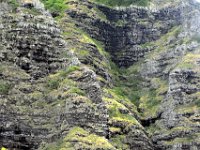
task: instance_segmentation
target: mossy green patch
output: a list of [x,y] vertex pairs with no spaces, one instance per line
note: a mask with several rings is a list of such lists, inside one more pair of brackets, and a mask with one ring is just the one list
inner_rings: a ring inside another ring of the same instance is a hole
[[62,78],[60,77],[56,77],[54,78],[50,77],[47,81],[47,87],[51,89],[51,90],[56,89],[58,88],[60,83],[62,80]]
[[[167,34],[163,35],[159,40],[152,42],[144,44],[144,46],[150,47],[148,46],[154,47],[154,51],[148,55],[147,54],[147,58],[151,59],[155,59],[156,58],[160,56],[158,55],[162,52],[166,52],[166,51],[175,47],[175,43],[178,42],[182,41],[183,40],[182,38],[178,38],[178,36],[181,32],[183,29],[182,30],[181,26],[176,26],[171,29],[170,30]],[[177,38],[181,40],[179,40],[177,42]],[[168,42],[168,44],[165,43]]]
[[81,42],[85,43],[89,43],[95,45],[98,50],[99,53],[103,56],[107,55],[107,53],[105,51],[102,43],[92,38],[87,34],[83,32],[82,33],[82,37]]
[[34,91],[34,92],[29,94],[29,97],[35,101],[36,100],[42,99],[43,98],[43,94],[42,93],[38,91]]
[[110,143],[114,146],[119,150],[125,150],[128,149],[126,150],[130,149],[129,145],[125,144],[126,138],[126,136],[124,135],[117,135],[115,136],[110,138]]
[[[113,71],[111,72],[115,78],[115,89],[114,87],[115,93],[118,93],[118,95],[125,96],[131,101],[134,105],[139,106],[139,101],[141,93],[141,89],[140,85],[143,81],[143,80],[139,74],[138,76],[138,68],[136,68],[140,65],[134,65],[134,67],[126,69],[112,68]],[[123,79],[120,79],[121,78]]]
[[144,118],[155,117],[157,116],[159,109],[159,107],[161,103],[164,98],[165,93],[167,92],[168,88],[167,82],[162,80],[158,78],[154,78],[153,80],[152,78],[152,84],[157,84],[153,86],[155,86],[155,89],[149,89],[143,90],[143,93],[140,98],[140,103],[139,107],[142,113],[141,114]]
[[192,114],[196,112],[199,112],[200,111],[200,107],[199,109],[198,104],[197,106],[195,101],[193,104],[186,105],[182,106],[179,106],[179,107],[175,109],[176,113],[181,114]]
[[121,132],[121,129],[119,128],[114,127],[110,127],[109,130],[109,131],[114,132]]
[[192,131],[192,128],[188,127],[180,126],[173,128],[172,129],[167,131],[168,134],[173,134],[175,132],[187,132]]
[[161,128],[157,125],[152,123],[152,124],[149,125],[151,126],[146,127],[146,131],[150,137],[151,136],[153,135],[157,132],[160,132],[161,130]]
[[194,97],[194,102],[196,106],[200,108],[200,92],[198,92],[193,95]]
[[85,57],[89,56],[90,54],[88,50],[80,50],[78,53],[80,56]]
[[1,62],[0,67],[0,73],[4,76],[8,77],[9,78],[21,79],[26,80],[30,79],[30,75],[27,73],[22,69],[13,65],[14,64]]
[[48,146],[45,148],[43,149],[50,150],[48,149],[61,150],[68,150],[85,149],[96,150],[100,149],[109,150],[115,150],[115,148],[110,144],[108,140],[103,137],[93,134],[91,134],[87,131],[82,128],[78,127],[75,127],[71,129],[65,138],[61,141],[57,142],[57,144],[53,144]]
[[18,6],[19,8],[19,4],[17,0],[8,0],[8,2],[11,6],[14,11],[17,9]]
[[[137,112],[135,107],[134,109],[134,105],[131,105],[132,109],[129,110],[125,105],[126,104],[127,106],[130,105],[130,101],[124,97],[122,96],[117,95],[118,93],[117,94],[112,91],[113,90],[105,90],[109,93],[106,94],[110,94],[111,97],[103,97],[103,100],[106,104],[111,121],[116,121],[123,122],[128,125],[139,125],[138,121],[134,118],[134,116]],[[134,112],[135,114],[133,114]]]
[[75,70],[80,70],[80,66],[69,66],[69,67],[65,69],[60,71],[60,75],[63,77],[65,77],[72,72],[77,71]]
[[141,115],[145,117],[145,118],[148,117],[146,118],[153,116],[155,117],[157,114],[159,108],[159,104],[161,103],[162,98],[159,97],[155,94],[157,94],[155,90],[151,90],[149,91],[145,94],[145,95],[140,98],[140,105],[139,107],[142,112]]
[[110,120],[111,125],[113,123],[118,123],[123,125],[121,126],[129,127],[133,126],[137,126],[142,127],[136,119],[132,116],[127,116],[123,117],[120,116],[116,117],[112,117]]
[[106,95],[110,95],[112,97],[105,97],[107,100],[112,99],[114,100],[125,107],[131,112],[135,114],[139,113],[137,112],[137,108],[136,107],[130,100],[123,92],[120,88],[116,87],[117,88],[109,89],[104,89],[104,93],[105,91]]
[[66,3],[69,1],[67,0],[42,0],[42,1],[47,9],[53,14],[56,14],[56,16],[60,16],[58,15],[62,16],[64,13],[64,12],[68,7],[68,5]]
[[149,0],[91,0],[96,2],[102,4],[104,4],[108,6],[114,7],[115,6],[125,6],[136,5],[143,6],[147,6],[149,2]]
[[[51,74],[48,78],[47,81],[47,85],[46,85],[49,89],[54,90],[52,89],[57,89],[60,85],[61,82],[66,78],[69,73],[70,75],[70,73],[80,69],[80,67],[78,66],[70,66],[66,69],[64,69],[60,71],[55,74]],[[67,81],[66,79],[65,82]]]
[[182,143],[186,144],[189,143],[187,144],[195,142],[200,143],[200,134],[196,133],[197,134],[189,135],[186,137],[178,138],[180,137],[173,139],[174,140],[163,142],[167,145],[173,145]]
[[41,12],[37,9],[33,7],[34,8],[27,9],[23,9],[24,14],[25,13],[35,15],[33,16],[41,15]]
[[77,87],[73,87],[71,88],[66,92],[63,94],[75,93],[79,95],[85,96],[86,94],[84,91]]
[[177,66],[177,68],[186,69],[191,69],[196,71],[199,72],[198,66],[199,67],[198,61],[200,60],[200,54],[197,54],[189,53],[185,55],[182,60]]
[[1,80],[0,81],[0,95],[8,94],[8,93],[11,88],[11,84],[5,81]]
[[89,148],[93,150],[100,149],[114,149],[114,148],[108,141],[108,140],[103,137],[98,136],[94,134],[91,134],[85,130],[79,127],[74,127],[65,138],[64,141],[69,142],[72,144],[75,141],[77,141],[83,149],[85,148]]

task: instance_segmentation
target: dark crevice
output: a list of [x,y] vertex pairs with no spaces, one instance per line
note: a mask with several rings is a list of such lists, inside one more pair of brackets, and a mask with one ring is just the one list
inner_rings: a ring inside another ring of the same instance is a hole
[[156,117],[152,118],[144,119],[139,120],[141,121],[141,125],[144,127],[149,127],[150,125],[155,123],[156,121],[161,119],[161,117],[162,113],[159,113]]

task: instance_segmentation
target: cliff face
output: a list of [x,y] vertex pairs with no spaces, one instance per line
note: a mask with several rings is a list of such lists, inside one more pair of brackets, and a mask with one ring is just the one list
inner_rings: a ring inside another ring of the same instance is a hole
[[[48,13],[41,9],[36,8],[34,3],[19,3],[20,7],[14,8],[10,3],[2,2],[3,10],[1,17],[1,89],[1,145],[13,149],[37,149],[42,141],[52,143],[67,133],[70,127],[80,126],[84,126],[93,132],[96,132],[100,135],[106,135],[107,129],[107,111],[102,101],[100,85],[97,81],[95,72],[88,67],[80,64],[79,60],[68,50],[67,45],[62,35],[61,30],[55,22],[52,17],[48,16]],[[37,4],[41,2],[37,1]]]
[[101,11],[105,16],[107,20],[94,19],[86,14],[78,12],[73,10],[68,13],[73,18],[79,21],[78,25],[86,30],[90,35],[96,39],[105,43],[105,49],[111,54],[111,58],[113,62],[115,62],[118,66],[123,67],[128,67],[132,65],[145,55],[145,53],[149,52],[151,49],[144,48],[142,45],[158,39],[164,34],[166,34],[171,28],[180,24],[182,20],[181,11],[181,7],[164,8],[160,10],[152,11],[147,9],[134,7],[126,8],[113,9],[103,6],[96,6],[93,4],[82,4],[86,7],[95,7]]
[[195,2],[178,2],[174,6],[170,5],[156,10],[140,7],[112,8],[95,3],[91,1],[79,0],[63,2],[63,11],[55,11],[54,4],[49,6],[48,1],[43,0],[44,4],[49,8],[50,12],[46,11],[41,1],[35,0],[6,1],[2,0],[0,4],[0,95],[0,147],[11,149],[105,149],[141,150],[159,149],[164,150],[200,149],[200,126],[199,122],[200,108],[200,74],[199,70],[200,60],[199,40],[200,12],[199,5]]
[[45,106],[45,95],[46,91],[44,78],[50,73],[54,72],[63,66],[66,58],[62,57],[63,50],[66,49],[65,42],[61,36],[61,32],[55,22],[51,17],[43,15],[44,10],[37,9],[33,10],[17,7],[23,3],[18,4],[8,3],[6,1],[0,3],[1,9],[0,21],[1,27],[1,42],[0,44],[1,50],[0,54],[1,58],[1,99],[1,127],[0,140],[2,145],[9,148],[28,149],[35,149],[41,143],[40,139],[46,138],[49,129],[56,128],[56,124],[52,119],[56,117],[56,108],[49,114],[49,108]]

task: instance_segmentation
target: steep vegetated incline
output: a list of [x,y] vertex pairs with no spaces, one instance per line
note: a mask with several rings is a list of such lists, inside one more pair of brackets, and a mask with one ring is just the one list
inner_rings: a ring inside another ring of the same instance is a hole
[[200,8],[198,3],[194,1],[170,1],[146,0],[134,1],[126,0],[122,1],[114,0],[12,0],[0,0],[0,114],[0,147],[12,149],[74,150],[152,150],[181,150],[200,149],[200,62]]

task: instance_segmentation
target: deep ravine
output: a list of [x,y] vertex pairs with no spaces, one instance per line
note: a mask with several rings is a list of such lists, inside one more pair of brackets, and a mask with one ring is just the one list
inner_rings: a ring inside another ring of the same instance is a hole
[[154,0],[146,7],[131,6],[123,7],[112,7],[98,3],[94,0],[57,0],[53,1],[49,0],[0,0],[0,148],[5,148],[11,150],[30,150],[34,149],[49,150],[170,150],[200,150],[200,36],[200,5],[195,1],[179,1],[170,3]]

